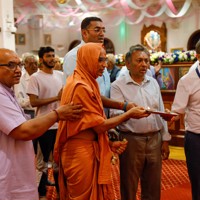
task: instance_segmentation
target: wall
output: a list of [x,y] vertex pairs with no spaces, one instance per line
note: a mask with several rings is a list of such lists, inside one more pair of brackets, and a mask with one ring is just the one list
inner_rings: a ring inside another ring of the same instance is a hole
[[[52,47],[55,48],[57,54],[62,57],[65,55],[68,50],[69,46],[72,41],[77,39],[81,39],[80,29],[76,27],[72,27],[63,29],[55,28],[39,28],[37,29],[31,28],[25,25],[22,25],[18,27],[17,33],[25,33],[27,38],[26,45],[17,45],[16,49],[19,55],[27,51],[37,50],[39,47],[44,45],[43,34],[51,34],[52,40]],[[190,13],[189,16],[182,18],[170,19],[165,16],[156,21],[155,19],[145,19],[145,25],[148,26],[152,24],[159,26],[165,21],[167,29],[167,51],[169,52],[171,48],[179,48],[181,47],[185,50],[187,50],[187,44],[188,40],[192,33],[200,28],[199,20],[197,16],[199,16],[199,9],[194,13]],[[106,26],[106,37],[112,40],[114,44],[116,54],[122,53],[126,53],[130,46],[141,42],[140,33],[143,27],[144,23],[142,23],[135,25],[130,25],[125,23],[117,26]],[[124,37],[121,32],[122,27],[125,31]]]
[[15,50],[14,35],[14,33],[16,30],[14,26],[14,21],[13,12],[12,7],[13,9],[13,0],[8,0],[5,2],[4,0],[0,0],[0,48],[8,48],[14,50]]

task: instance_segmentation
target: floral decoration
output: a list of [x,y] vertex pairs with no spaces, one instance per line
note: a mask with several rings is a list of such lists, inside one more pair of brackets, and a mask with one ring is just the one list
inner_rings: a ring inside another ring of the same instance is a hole
[[151,64],[154,64],[159,62],[160,61],[164,64],[171,64],[179,62],[193,62],[197,60],[196,55],[196,51],[192,50],[188,51],[178,51],[174,53],[155,52],[150,52],[150,60]]
[[116,64],[116,65],[123,66],[125,65],[125,55],[123,54],[117,54],[116,56],[115,54]]
[[[154,52],[150,51],[150,61],[152,65],[159,62],[160,61],[164,64],[173,64],[179,62],[195,62],[197,60],[196,56],[196,52],[195,50],[192,50],[188,51],[178,51],[174,53],[156,52]],[[125,55],[121,54],[117,54],[116,56],[115,54],[116,61],[116,65],[122,66],[125,65]]]

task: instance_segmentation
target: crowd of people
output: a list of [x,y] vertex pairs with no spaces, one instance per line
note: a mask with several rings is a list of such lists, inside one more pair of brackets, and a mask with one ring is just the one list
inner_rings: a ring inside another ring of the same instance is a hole
[[[86,17],[81,24],[81,33],[82,39],[81,43],[66,54],[62,65],[59,58],[52,47],[39,47],[38,58],[31,53],[25,53],[21,59],[14,51],[0,47],[0,109],[0,157],[2,161],[0,165],[0,200],[46,200],[47,186],[56,186],[57,198],[61,200],[136,200],[139,180],[141,187],[141,200],[160,200],[162,160],[168,159],[170,153],[168,144],[171,138],[166,120],[159,115],[148,112],[146,108],[150,108],[161,111],[165,111],[160,89],[162,82],[160,71],[163,64],[159,63],[155,66],[150,66],[150,54],[146,47],[140,44],[131,46],[125,56],[125,66],[121,69],[115,65],[115,55],[107,54],[103,44],[106,29],[101,19],[97,17]],[[200,130],[198,124],[199,118],[200,92],[198,83],[200,76],[200,40],[196,45],[197,61],[191,68],[189,72],[179,80],[175,97],[172,107],[172,111],[178,114],[185,114],[185,149],[186,159],[191,186],[193,200],[200,200]],[[55,183],[48,180],[48,172],[49,162],[51,162]],[[120,182],[119,180],[116,187],[113,183],[115,167],[119,169]],[[37,186],[36,179],[36,167],[40,172],[41,176]],[[179,119],[179,115],[169,120],[174,121]],[[110,133],[116,135],[111,138]]]

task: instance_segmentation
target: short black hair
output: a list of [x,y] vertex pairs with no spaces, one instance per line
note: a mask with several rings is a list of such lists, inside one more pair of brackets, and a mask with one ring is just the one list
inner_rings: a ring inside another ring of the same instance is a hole
[[81,29],[85,29],[89,27],[87,26],[89,26],[91,21],[98,21],[103,22],[100,18],[96,17],[86,17],[86,18],[82,20],[81,25]]
[[200,54],[200,40],[196,43],[195,47],[196,53],[199,54]]
[[46,46],[48,47],[40,47],[39,52],[38,50],[38,54],[39,58],[43,58],[44,54],[47,53],[51,52],[55,52],[55,51],[52,47]]

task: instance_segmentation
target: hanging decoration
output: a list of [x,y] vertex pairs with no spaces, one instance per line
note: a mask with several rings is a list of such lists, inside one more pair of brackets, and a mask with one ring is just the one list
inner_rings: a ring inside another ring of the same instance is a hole
[[182,8],[178,14],[175,14],[171,11],[173,10],[173,6],[169,7],[167,7],[166,11],[165,11],[168,16],[172,18],[175,18],[184,16],[190,7],[191,5],[192,0],[185,0],[184,6]]
[[65,4],[67,1],[68,0],[56,0],[58,4]]
[[[187,14],[193,3],[192,0],[183,0],[183,6],[177,9],[172,0],[141,0],[143,1],[135,0],[75,0],[44,0],[40,1],[30,0],[14,0],[14,11],[17,18],[16,22],[18,25],[21,24],[27,23],[29,18],[33,15],[40,15],[47,16],[48,19],[53,21],[46,24],[51,24],[51,26],[60,27],[59,24],[61,20],[69,23],[63,23],[66,25],[64,27],[75,25],[74,18],[77,18],[79,22],[87,15],[88,16],[94,15],[94,13],[105,21],[108,26],[109,22],[111,26],[118,25],[123,21],[129,24],[138,24],[147,18],[153,18],[159,20],[161,16],[167,16],[170,18],[178,18],[183,16]],[[68,20],[73,19],[73,22]],[[110,16],[107,19],[106,16]]]

